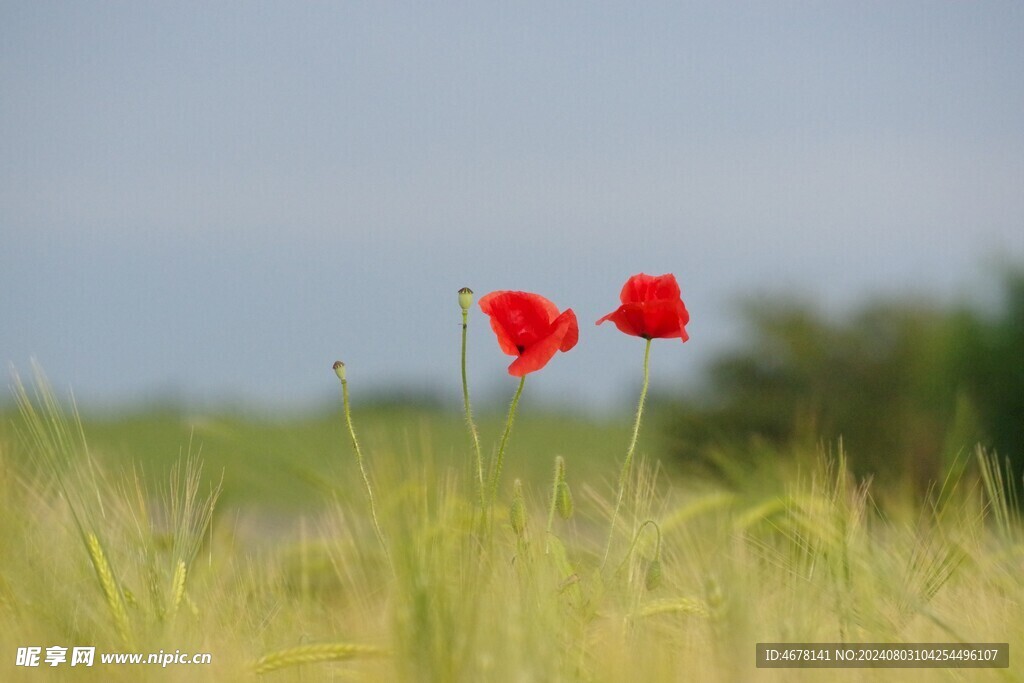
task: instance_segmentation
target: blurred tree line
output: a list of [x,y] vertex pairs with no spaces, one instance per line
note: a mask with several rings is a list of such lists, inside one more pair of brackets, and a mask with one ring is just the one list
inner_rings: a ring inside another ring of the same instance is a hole
[[723,477],[766,452],[750,445],[760,443],[776,454],[796,450],[795,446],[835,445],[840,437],[854,473],[888,481],[911,482],[919,491],[963,464],[978,442],[1010,460],[1018,489],[1024,472],[1024,269],[1010,270],[1001,279],[1001,300],[994,309],[966,305],[946,307],[903,300],[870,304],[842,320],[828,319],[810,307],[792,302],[750,303],[745,307],[749,343],[720,357],[710,367],[708,393],[673,405],[665,426],[680,460]]

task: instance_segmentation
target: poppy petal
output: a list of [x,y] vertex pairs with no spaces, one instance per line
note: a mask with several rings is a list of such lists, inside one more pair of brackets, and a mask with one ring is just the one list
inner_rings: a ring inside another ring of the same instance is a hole
[[640,304],[640,312],[643,322],[643,329],[646,335],[651,338],[668,338],[677,337],[682,334],[678,305],[679,301],[665,300],[656,300]]
[[515,342],[508,331],[503,321],[506,316],[498,313],[498,309],[504,311],[507,307],[507,302],[504,296],[507,292],[497,291],[481,297],[478,303],[481,309],[489,318],[490,326],[495,333],[502,351],[509,355],[518,355],[518,350]]
[[497,337],[502,351],[517,358],[509,367],[509,374],[520,377],[544,367],[557,351],[569,351],[578,342],[578,323],[574,312],[570,308],[560,314],[554,303],[540,295],[519,291],[502,290],[489,293],[479,300],[480,309],[489,317],[491,326]]
[[551,302],[540,295],[517,291],[496,291],[482,297],[479,302],[482,311],[491,318],[491,325],[497,336],[502,350],[509,355],[516,355],[534,344],[549,331],[552,319],[558,314],[557,307]]
[[547,316],[547,321],[552,324],[559,315],[559,311],[556,305],[551,301],[540,295],[532,293],[523,293],[526,297],[530,298],[533,304],[543,309]]
[[655,276],[640,273],[629,278],[620,292],[620,300],[622,304],[635,303],[664,299],[680,299],[681,291],[674,275],[670,274]]
[[682,342],[686,342],[689,338],[689,336],[685,329],[685,325],[689,323],[690,317],[684,303],[680,300],[678,300],[676,308],[676,313],[678,317],[680,332],[680,338]]
[[681,297],[681,291],[674,275],[670,273],[656,276],[639,273],[628,278],[620,293],[621,306],[597,321],[598,325],[610,320],[623,333],[648,339],[659,338],[680,338],[683,342],[689,338],[684,326],[689,322],[689,316]]
[[497,317],[490,317],[489,321],[492,329],[494,331],[501,349],[505,354],[515,356],[519,354],[519,350],[502,323]]
[[577,344],[579,331],[578,328],[578,322],[573,309],[567,309],[563,313],[556,318],[553,323],[553,327],[560,325],[563,319],[569,320],[567,331],[560,345],[559,350],[563,352],[569,351]]
[[557,324],[551,326],[549,334],[527,348],[523,352],[508,368],[509,374],[519,377],[543,368],[559,350],[567,350],[575,345],[578,329],[575,316],[570,309],[557,318]]
[[634,336],[643,336],[642,320],[642,316],[638,315],[639,304],[623,304],[619,308],[603,317],[596,322],[598,325],[610,320],[623,333]]

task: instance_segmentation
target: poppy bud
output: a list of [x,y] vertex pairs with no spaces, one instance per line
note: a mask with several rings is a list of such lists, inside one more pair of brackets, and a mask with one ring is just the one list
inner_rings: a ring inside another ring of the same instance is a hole
[[463,287],[458,292],[459,305],[463,311],[467,311],[471,308],[473,301],[473,291],[467,287]]
[[336,374],[341,381],[344,382],[346,381],[346,375],[345,364],[340,360],[333,363],[333,368]]
[[656,557],[648,566],[645,576],[645,586],[647,590],[653,590],[660,585],[662,576],[662,567],[660,557]]

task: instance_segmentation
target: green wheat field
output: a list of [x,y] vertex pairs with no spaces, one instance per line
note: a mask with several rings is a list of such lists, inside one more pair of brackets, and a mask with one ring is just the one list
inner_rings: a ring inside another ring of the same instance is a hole
[[[221,414],[198,416],[156,409],[119,417],[78,417],[72,402],[48,387],[41,376],[26,382],[17,405],[0,414],[0,680],[143,681],[1024,681],[1024,532],[1000,460],[983,451],[963,452],[957,472],[920,497],[898,483],[858,480],[848,472],[841,443],[820,444],[781,458],[765,447],[744,482],[727,485],[691,476],[659,455],[666,452],[658,429],[643,429],[619,514],[613,515],[618,475],[629,438],[632,419],[596,421],[524,407],[511,436],[491,520],[481,520],[472,443],[459,413],[425,408],[362,408],[354,385],[353,417],[375,499],[381,543],[340,405],[323,415],[274,421]],[[756,642],[1010,643],[1009,669],[757,669],[754,650]],[[95,646],[97,661],[92,667],[17,666],[18,648]],[[117,665],[99,663],[99,653],[210,653],[211,664]],[[484,413],[477,420],[484,453],[493,456],[506,416]]]

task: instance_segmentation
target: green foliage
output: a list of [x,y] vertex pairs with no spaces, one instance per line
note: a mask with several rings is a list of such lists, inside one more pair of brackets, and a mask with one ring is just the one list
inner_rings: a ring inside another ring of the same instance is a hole
[[[82,416],[92,455],[101,462],[132,462],[138,466],[140,479],[151,485],[162,484],[168,469],[189,448],[202,457],[206,474],[216,482],[223,478],[220,506],[245,509],[256,506],[270,513],[293,514],[327,499],[340,478],[357,486],[359,472],[350,468],[351,445],[340,406],[329,413],[284,419],[225,413],[190,414],[169,410],[131,414]],[[524,410],[518,419],[512,448],[518,461],[525,463],[524,482],[538,487],[548,480],[552,454],[578,452],[589,468],[612,467],[622,454],[628,422],[600,421],[569,415]],[[420,450],[436,454],[455,468],[466,467],[461,450],[466,439],[462,418],[448,411],[423,407],[365,407],[356,395],[352,409],[360,440],[372,461],[374,452],[406,453]],[[479,417],[481,437],[492,443],[500,436],[506,415],[496,411]],[[14,438],[19,417],[16,412],[0,413],[0,438]],[[20,450],[11,457],[25,455]]]
[[[772,641],[1008,642],[1015,653],[1024,647],[1024,586],[1019,579],[1024,543],[1021,520],[1004,492],[1005,474],[998,460],[979,453],[980,472],[949,483],[942,503],[905,495],[891,511],[880,510],[869,484],[850,473],[841,450],[831,458],[818,453],[797,476],[768,450],[751,454],[765,476],[742,492],[674,477],[637,459],[619,515],[610,570],[598,571],[617,491],[612,488],[613,457],[596,469],[590,440],[575,448],[556,435],[546,442],[519,432],[509,451],[509,474],[521,479],[522,536],[499,518],[490,547],[482,546],[475,531],[476,480],[473,451],[457,421],[448,446],[434,444],[429,422],[398,451],[365,446],[394,572],[376,538],[354,461],[343,456],[343,434],[338,430],[337,469],[325,471],[324,502],[282,509],[247,497],[244,506],[226,506],[170,443],[159,449],[184,466],[161,486],[143,485],[129,461],[92,457],[77,419],[65,417],[48,399],[16,423],[30,438],[0,432],[0,546],[8,550],[0,561],[0,650],[12,657],[0,666],[0,680],[19,680],[12,653],[25,645],[96,645],[98,653],[126,650],[111,602],[120,593],[136,651],[210,652],[211,666],[99,666],[75,671],[75,681],[306,681],[315,680],[458,681],[791,680],[792,672],[753,669],[754,643]],[[561,452],[579,495],[573,516],[538,534],[550,512],[552,450]],[[621,446],[628,423],[594,427],[592,436]],[[900,681],[949,680],[950,670],[901,670]],[[82,519],[103,545],[90,551],[75,522]],[[970,680],[1007,680],[1006,670],[975,670]],[[265,467],[255,479],[272,492],[279,470]],[[276,425],[301,443],[303,423]],[[225,468],[225,488],[238,487],[236,468]],[[500,492],[501,510],[508,509],[511,490]],[[497,438],[500,422],[482,429]]]
[[966,308],[952,309],[916,302],[883,302],[870,305],[842,320],[832,320],[803,305],[790,302],[760,302],[747,306],[748,343],[738,351],[724,354],[709,368],[710,400],[685,402],[671,417],[671,430],[684,461],[695,462],[727,478],[735,474],[735,462],[754,452],[748,447],[759,440],[787,449],[813,450],[820,439],[827,443],[844,442],[853,472],[899,486],[909,484],[919,493],[967,460],[961,457],[981,441],[1011,459],[1017,478],[1024,472],[1024,273],[1005,276],[1005,301],[996,315]]
[[1018,478],[1024,470],[1024,269],[1005,274],[1002,300],[995,314],[963,314],[957,361],[953,370],[963,381],[984,427],[985,440],[999,453],[1010,459]]

